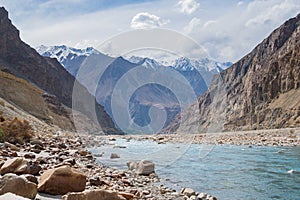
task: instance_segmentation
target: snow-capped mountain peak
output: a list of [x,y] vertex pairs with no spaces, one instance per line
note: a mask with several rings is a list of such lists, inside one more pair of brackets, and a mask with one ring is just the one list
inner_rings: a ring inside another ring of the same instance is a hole
[[92,47],[88,47],[84,49],[78,49],[70,47],[64,46],[66,45],[54,46],[46,46],[42,45],[36,48],[37,51],[40,55],[48,57],[55,58],[61,63],[64,65],[64,61],[73,59],[80,56],[84,56],[86,57],[91,55],[92,54],[100,54],[100,52]]
[[154,59],[146,57],[145,58],[137,56],[133,56],[129,58],[128,57],[128,62],[129,60],[132,64],[133,63],[143,66],[147,68],[152,68],[154,69],[158,67],[164,67],[164,65]]
[[[192,59],[185,57],[181,57],[172,61],[171,63],[173,63],[171,67],[172,67],[177,70],[184,71],[191,71],[196,70],[201,71],[203,70],[212,72],[213,71],[218,73],[231,66],[233,64],[230,62],[218,62],[207,58],[199,59]],[[126,59],[130,61],[130,62],[148,67],[154,68],[157,66],[168,66],[159,60],[151,59],[153,58],[134,56],[130,56],[132,57]]]
[[204,70],[209,71],[213,71],[220,72],[226,69],[232,65],[232,63],[230,62],[218,62],[207,58],[201,59],[191,59],[184,57],[182,57],[175,60],[174,68],[179,70],[186,71],[198,70],[199,71]]

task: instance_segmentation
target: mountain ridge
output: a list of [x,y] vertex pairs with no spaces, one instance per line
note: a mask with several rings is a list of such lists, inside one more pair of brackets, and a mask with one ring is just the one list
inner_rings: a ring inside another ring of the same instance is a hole
[[[222,63],[206,59],[193,60],[186,58],[180,58],[173,61],[175,66],[164,66],[161,62],[151,58],[145,57],[133,56],[129,58],[119,57],[113,58],[100,53],[96,55],[85,55],[85,61],[79,60],[83,54],[74,58],[73,61],[78,60],[78,62],[70,62],[65,60],[65,68],[84,85],[88,88],[90,92],[96,96],[98,101],[103,105],[108,113],[113,117],[111,105],[111,97],[113,90],[118,80],[124,75],[131,70],[137,67],[142,67],[150,72],[151,71],[165,68],[169,68],[176,71],[187,80],[197,96],[203,93],[206,89],[214,74],[220,73],[218,72],[232,64],[227,62]],[[140,125],[143,126],[151,122],[148,113],[151,106],[159,107],[159,109],[166,108],[167,116],[166,125],[170,123],[174,116],[180,111],[180,107],[179,103],[170,90],[161,86],[153,84],[149,84],[148,86],[142,87],[135,92],[129,104],[131,118]],[[65,51],[65,47],[59,49],[59,46],[53,46],[51,47],[45,47],[36,49],[41,55],[48,56],[60,60],[59,55],[57,55],[52,51],[41,51],[41,49],[56,49],[56,52]],[[76,51],[84,52],[84,49],[76,49]],[[95,77],[98,73],[102,77]],[[69,49],[75,49],[71,47],[66,47]],[[67,59],[73,56],[66,56]]]
[[[184,120],[188,123],[183,127],[182,131],[189,131],[188,126],[193,123],[197,123],[197,127],[193,132],[207,132],[209,128],[217,124],[217,115],[222,117],[222,126],[218,129],[225,131],[277,128],[291,127],[300,125],[300,106],[299,102],[300,72],[300,41],[300,14],[293,18],[291,18],[275,30],[249,53],[229,68],[221,72],[220,76],[215,76],[207,92],[198,99],[199,103],[195,103],[190,109],[199,109],[199,114],[202,118],[189,118]],[[163,131],[168,132],[172,132],[179,127],[180,116],[177,117],[170,126]],[[289,107],[284,103],[282,99],[289,99],[290,103],[294,107]],[[216,95],[214,92],[223,90],[223,94]],[[223,89],[219,87],[222,85]]]
[[[3,6],[0,9],[0,70],[25,80],[49,94],[48,96],[55,95],[60,102],[70,108],[72,108],[74,102],[72,100],[72,93],[74,84],[78,85],[78,89],[82,94],[84,96],[93,99],[90,93],[82,85],[78,84],[73,76],[62,66],[56,59],[44,57],[38,54],[35,49],[32,48],[20,39],[19,31],[12,23],[8,17],[8,13]],[[97,119],[93,116],[93,120],[98,120],[101,124],[101,128],[105,129],[109,132],[118,132],[114,127],[113,123],[109,116],[105,112],[103,107],[96,103],[95,103],[97,115]],[[85,107],[78,111],[88,115],[90,111]]]

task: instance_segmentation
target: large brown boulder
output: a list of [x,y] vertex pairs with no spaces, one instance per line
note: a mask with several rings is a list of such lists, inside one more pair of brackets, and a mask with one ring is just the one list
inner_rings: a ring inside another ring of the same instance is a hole
[[41,169],[41,167],[35,164],[31,163],[27,160],[26,159],[17,157],[17,158],[10,159],[6,161],[3,165],[0,170],[0,174],[2,175],[7,173],[24,174],[30,174],[37,175]]
[[27,173],[28,161],[22,158],[15,158],[7,160],[1,168],[0,171],[1,175],[8,173],[23,174]]
[[62,199],[65,200],[125,200],[127,199],[120,195],[119,196],[117,192],[105,190],[97,189],[95,190],[87,190],[83,192],[75,193],[70,193],[66,195],[64,195]]
[[86,181],[86,176],[83,174],[77,171],[69,166],[63,166],[56,168],[47,170],[41,175],[40,180],[38,186],[38,190],[39,192],[51,194],[56,195],[63,195],[69,192],[80,192],[84,190],[85,189]]
[[0,195],[2,195],[9,192],[17,195],[20,196],[32,199],[34,199],[37,193],[37,186],[36,184],[29,181],[26,178],[15,175],[16,174],[8,173],[10,174],[5,174],[4,176],[0,178]]

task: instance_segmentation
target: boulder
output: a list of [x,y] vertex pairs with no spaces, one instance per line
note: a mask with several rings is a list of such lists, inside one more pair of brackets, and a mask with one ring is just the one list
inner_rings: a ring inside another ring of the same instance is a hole
[[74,169],[69,166],[63,166],[56,168],[47,170],[41,175],[38,187],[38,191],[44,193],[46,193],[54,195],[63,195],[69,192],[81,192],[85,189],[86,181],[86,176],[83,174]]
[[150,175],[150,174],[155,172],[154,170],[155,166],[153,162],[146,160],[141,160],[143,161],[135,162],[127,162],[127,165],[129,170],[135,170],[136,174],[141,175]]
[[97,189],[93,190],[87,190],[83,192],[72,193],[68,193],[68,194],[63,196],[62,199],[63,200],[126,200],[126,198],[120,195],[119,196],[117,192],[106,190]]
[[135,170],[137,168],[138,162],[134,162],[130,161],[131,162],[127,162],[128,169],[131,170]]
[[22,158],[15,158],[7,160],[1,168],[0,171],[1,175],[8,173],[22,174],[26,174],[28,171],[28,165],[29,165],[27,160]]
[[37,186],[36,184],[29,181],[26,178],[15,175],[16,174],[8,173],[10,174],[6,174],[0,178],[0,195],[2,195],[9,192],[20,196],[32,199],[34,199],[37,193]]
[[191,188],[183,188],[181,191],[181,193],[189,197],[191,197],[191,196],[196,194],[194,190]]
[[14,151],[18,151],[21,149],[19,148],[13,144],[12,144],[8,142],[4,142],[4,146],[9,148]]
[[147,160],[143,160],[137,163],[136,174],[141,175],[150,175],[150,174],[155,172],[154,169],[155,166],[153,162]]
[[29,163],[28,168],[28,169],[27,173],[30,174],[35,175],[39,175],[39,173],[41,170],[42,169],[41,166],[38,165],[34,163]]
[[41,169],[41,167],[36,164],[32,163],[27,160],[23,158],[15,157],[17,158],[10,159],[5,162],[2,166],[0,170],[0,174],[3,175],[7,173],[23,174],[28,174],[37,175]]
[[36,184],[38,184],[38,180],[37,177],[34,176],[30,174],[24,174],[26,175],[21,175],[21,177],[23,177],[27,179],[27,180]]
[[120,156],[118,154],[114,153],[112,153],[110,157],[112,159],[120,158]]
[[198,194],[197,198],[200,199],[206,199],[207,196],[209,196],[205,193],[202,193]]

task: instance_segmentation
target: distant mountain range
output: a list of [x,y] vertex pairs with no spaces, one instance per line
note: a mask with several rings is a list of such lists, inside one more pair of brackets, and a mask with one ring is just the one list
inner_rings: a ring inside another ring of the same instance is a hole
[[[11,22],[5,9],[0,6],[0,97],[21,110],[42,120],[69,130],[75,130],[74,117],[79,116],[82,124],[91,122],[93,131],[100,131],[93,125],[96,120],[100,124],[103,132],[109,134],[122,134],[119,124],[125,125],[128,130],[132,130],[135,126],[133,122],[141,127],[146,127],[154,120],[164,123],[162,133],[191,133],[257,129],[267,129],[300,126],[300,15],[287,21],[274,31],[248,54],[234,64],[227,62],[222,63],[205,58],[199,59],[179,58],[167,63],[159,60],[134,56],[129,58],[118,57],[114,58],[104,54],[90,47],[82,50],[65,46],[37,47],[39,53],[21,40],[17,29]],[[181,100],[188,99],[187,90],[192,90],[195,96],[194,102],[186,101],[183,106]],[[74,98],[74,85],[80,95],[84,100]],[[151,118],[153,110],[165,111],[165,113],[158,114]],[[94,106],[90,108],[85,103],[87,99]]]
[[[171,66],[165,66],[159,61],[149,58],[134,56],[127,59],[120,57],[114,58],[103,54],[91,47],[84,49],[77,49],[63,45],[61,46],[40,46],[35,49],[43,56],[55,58],[75,77],[85,86],[87,87],[90,92],[96,96],[98,102],[102,104],[110,115],[113,116],[113,112],[111,106],[111,101],[113,90],[121,77],[131,70],[137,67],[143,67],[146,71],[146,73],[157,70],[171,69],[179,73],[187,81],[194,92],[196,97],[198,97],[205,92],[213,77],[216,74],[232,65],[230,62],[217,62],[206,58],[204,59],[194,60],[187,58],[179,58],[173,61]],[[153,106],[166,110],[167,118],[164,127],[168,125],[181,110],[178,100],[171,90],[161,85],[154,83],[145,85],[137,89],[130,99],[129,105],[130,118],[137,124],[143,128],[151,122],[149,114],[149,109]],[[123,120],[129,120],[125,116]],[[103,76],[99,79],[100,73]]]

